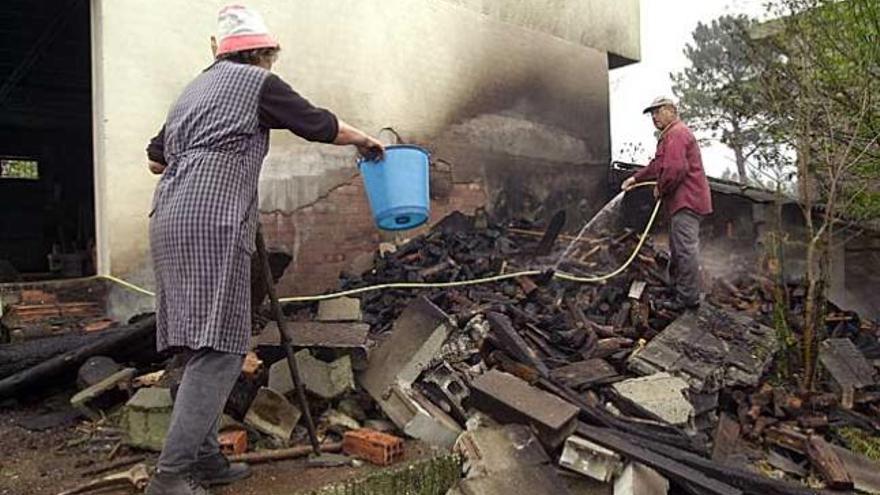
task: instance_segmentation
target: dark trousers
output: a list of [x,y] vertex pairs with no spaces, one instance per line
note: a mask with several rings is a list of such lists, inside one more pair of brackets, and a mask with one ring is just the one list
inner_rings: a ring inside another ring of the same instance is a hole
[[198,459],[215,455],[219,452],[219,443],[217,438],[219,421],[226,401],[240,373],[244,356],[207,349],[203,349],[190,355],[186,362],[181,381],[176,393],[170,426],[157,466],[160,471],[172,473],[188,472]]
[[689,209],[683,209],[676,212],[671,218],[669,235],[671,256],[670,275],[679,301],[687,305],[699,304],[700,298],[699,241],[699,234],[701,217]]

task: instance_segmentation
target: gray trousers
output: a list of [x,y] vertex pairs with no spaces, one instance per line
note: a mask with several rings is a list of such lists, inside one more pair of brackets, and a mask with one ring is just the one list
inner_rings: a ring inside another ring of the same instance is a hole
[[157,466],[160,471],[172,473],[187,472],[198,459],[214,455],[219,452],[218,427],[223,408],[232,389],[240,373],[244,356],[207,349],[203,349],[193,353],[186,362],[179,388],[176,392],[170,427]]
[[687,305],[692,305],[700,303],[699,236],[701,217],[689,209],[682,209],[675,213],[670,220],[669,238],[671,255],[670,274],[679,301]]

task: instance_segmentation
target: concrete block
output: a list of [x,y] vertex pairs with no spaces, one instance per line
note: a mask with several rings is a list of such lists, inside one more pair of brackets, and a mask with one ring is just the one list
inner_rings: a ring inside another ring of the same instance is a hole
[[360,305],[360,300],[356,298],[342,297],[338,298],[320,301],[318,311],[317,320],[323,322],[361,321],[362,315]]
[[683,393],[689,388],[689,384],[682,379],[666,373],[658,373],[650,376],[632,379],[617,383],[611,387],[622,397],[650,412],[672,425],[686,425],[694,413],[694,409]]
[[123,418],[123,424],[126,435],[125,440],[128,445],[154,451],[161,451],[170,424],[173,405],[170,389],[165,388],[146,388],[140,390],[126,403]]
[[577,436],[572,436],[566,439],[563,452],[559,460],[559,465],[563,467],[582,474],[601,482],[608,483],[623,469],[623,462],[621,456],[615,452]]
[[535,428],[542,443],[549,448],[556,448],[575,431],[578,408],[554,395],[548,393],[534,387],[517,377],[497,370],[491,370],[474,380],[471,385],[470,405],[501,423],[522,423],[529,424]]
[[[102,380],[74,395],[70,400],[70,404],[75,408],[91,419],[99,419],[101,415],[96,411],[106,404],[97,404],[105,394],[111,393],[119,390],[123,387],[127,387],[131,382],[136,372],[135,368],[127,368],[118,371],[108,376]],[[122,402],[117,397],[117,403]]]
[[389,334],[371,353],[367,369],[358,376],[360,384],[374,399],[381,403],[382,398],[393,385],[399,384],[408,388],[419,375],[439,353],[453,326],[449,316],[424,297],[420,297],[412,301],[395,322]]
[[[345,355],[332,362],[328,363],[313,357],[308,350],[302,350],[294,354],[303,384],[308,391],[326,399],[331,399],[355,388],[350,356]],[[285,394],[295,389],[287,360],[283,359],[270,366],[268,387],[280,393]]]
[[652,469],[642,464],[631,462],[624,469],[621,475],[614,483],[614,495],[667,495],[669,488],[669,483],[667,479]]
[[281,394],[269,388],[262,387],[259,391],[244,419],[245,423],[251,426],[259,431],[272,436],[284,442],[288,441],[302,413],[297,407],[292,404]]

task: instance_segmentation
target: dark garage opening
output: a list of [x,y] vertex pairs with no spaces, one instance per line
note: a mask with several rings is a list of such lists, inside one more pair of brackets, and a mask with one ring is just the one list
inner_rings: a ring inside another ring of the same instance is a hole
[[94,274],[95,223],[93,170],[90,14],[88,0],[4,0],[0,5],[0,283],[74,277]]

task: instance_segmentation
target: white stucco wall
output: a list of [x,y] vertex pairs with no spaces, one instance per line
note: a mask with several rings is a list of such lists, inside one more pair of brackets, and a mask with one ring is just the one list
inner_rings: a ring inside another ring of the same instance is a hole
[[[628,56],[638,56],[638,0],[623,1],[624,9],[608,9],[608,0],[549,1],[543,10],[528,2],[505,2],[505,9],[487,7],[480,2],[451,0],[255,0],[247,3],[261,12],[283,48],[275,71],[315,103],[330,108],[346,120],[373,133],[390,124],[411,141],[433,145],[435,151],[462,159],[481,155],[481,162],[462,165],[455,175],[480,177],[495,162],[496,177],[507,156],[515,157],[522,168],[534,162],[553,164],[603,164],[609,159],[607,65],[607,48]],[[149,285],[147,215],[156,178],[146,171],[144,149],[149,138],[159,129],[168,108],[184,86],[210,62],[209,36],[214,33],[216,13],[227,1],[133,0],[93,0],[96,175],[100,271]],[[307,143],[287,133],[275,132],[261,181],[261,211],[292,210],[315,199],[353,172],[353,150]],[[588,16],[583,23],[599,34],[605,12],[621,46],[578,28],[573,16]],[[631,12],[635,16],[628,26],[620,12]],[[582,46],[594,40],[601,50]],[[549,4],[568,5],[565,9],[551,9]]]

